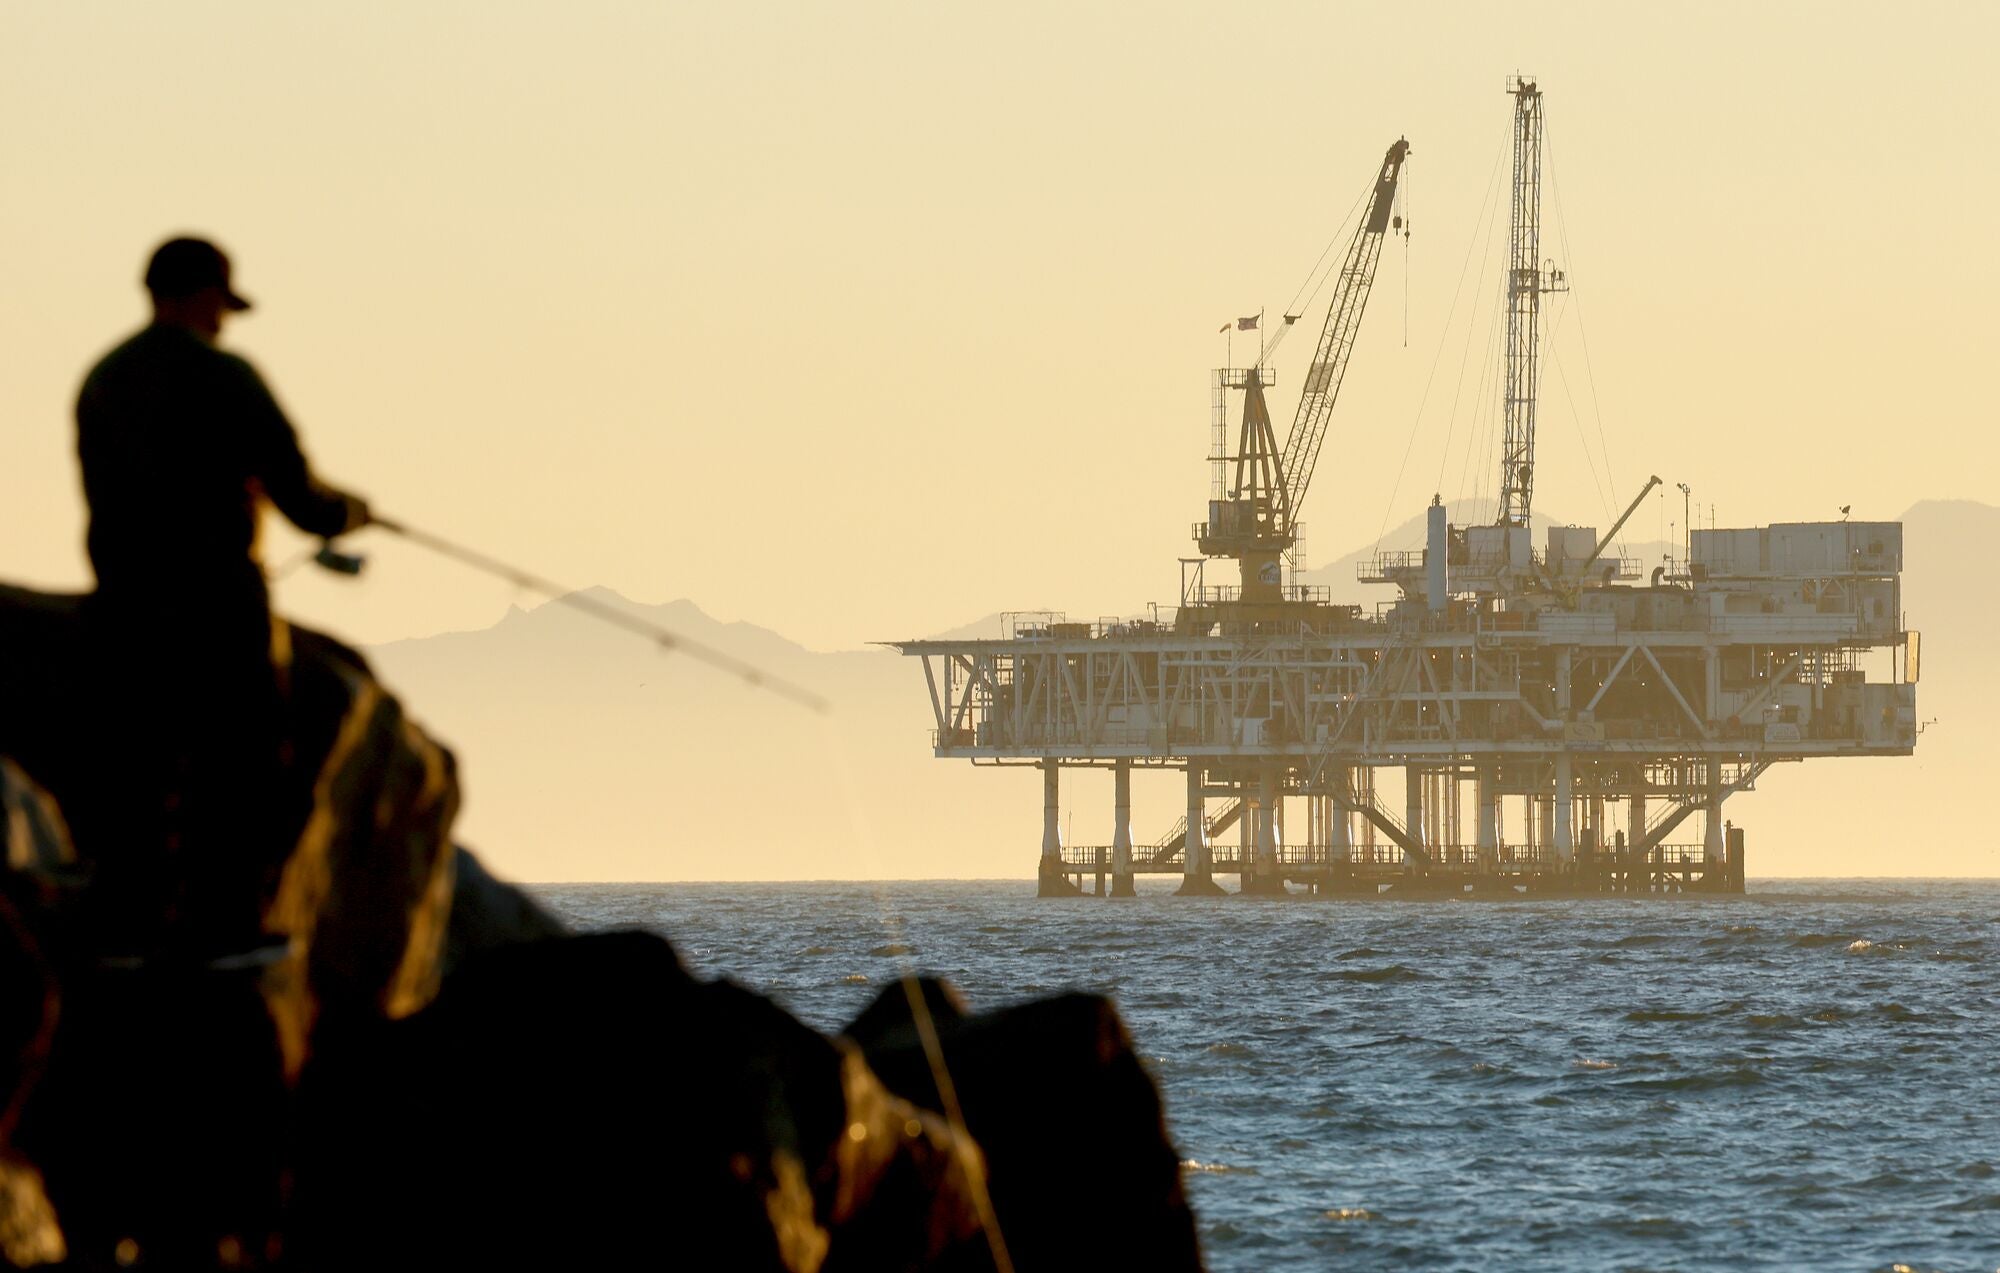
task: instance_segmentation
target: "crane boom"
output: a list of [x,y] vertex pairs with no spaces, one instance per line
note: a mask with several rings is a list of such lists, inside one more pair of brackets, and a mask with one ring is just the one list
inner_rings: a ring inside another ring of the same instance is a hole
[[1585,560],[1579,570],[1585,573],[1596,562],[1651,491],[1663,483],[1660,477],[1653,475],[1645,486],[1611,527],[1599,540],[1590,556]]
[[1348,248],[1313,361],[1304,381],[1295,419],[1286,441],[1281,463],[1286,496],[1283,504],[1288,518],[1295,520],[1311,480],[1333,406],[1338,395],[1375,276],[1384,237],[1390,227],[1394,198],[1402,164],[1410,151],[1407,139],[1399,139],[1386,153],[1366,211]]

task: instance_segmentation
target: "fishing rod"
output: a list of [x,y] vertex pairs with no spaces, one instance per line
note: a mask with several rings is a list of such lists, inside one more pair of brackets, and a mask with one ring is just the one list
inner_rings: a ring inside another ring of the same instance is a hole
[[[732,675],[751,687],[767,690],[823,716],[831,712],[826,698],[796,683],[667,628],[485,554],[392,519],[373,514],[368,524],[474,569],[569,606],[613,626],[647,638],[664,651],[679,652]],[[364,559],[338,550],[329,543],[315,554],[316,564],[336,573],[359,575]]]

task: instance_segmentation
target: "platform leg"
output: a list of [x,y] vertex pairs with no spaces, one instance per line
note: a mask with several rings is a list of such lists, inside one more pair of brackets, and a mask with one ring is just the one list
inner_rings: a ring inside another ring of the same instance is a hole
[[1278,869],[1277,804],[1279,798],[1279,770],[1274,766],[1268,766],[1260,774],[1259,792],[1255,809],[1255,835],[1252,860],[1243,877],[1243,894],[1276,895],[1286,891]]
[[1493,766],[1481,766],[1476,780],[1477,824],[1477,854],[1479,870],[1484,873],[1495,873],[1498,868],[1498,850],[1499,796]]
[[1721,787],[1721,762],[1712,759],[1707,762],[1707,776],[1708,795],[1705,812],[1704,867],[1711,869],[1720,864],[1724,855],[1723,816],[1723,797]]
[[[1326,803],[1329,834],[1330,858],[1336,865],[1346,865],[1351,859],[1351,817],[1346,807],[1338,799],[1328,799]],[[1338,791],[1344,796],[1352,791],[1351,772],[1348,766],[1339,766],[1336,771],[1335,779]]]
[[1648,814],[1644,770],[1642,765],[1640,781],[1631,791],[1628,804],[1627,843],[1634,856],[1627,869],[1636,877],[1632,886],[1638,891],[1651,891],[1654,882],[1649,854],[1638,854],[1638,846],[1644,842]]
[[1062,870],[1059,797],[1060,762],[1050,759],[1040,762],[1044,781],[1043,834],[1038,870],[1038,897],[1079,896],[1082,890],[1067,879]]
[[1572,758],[1567,750],[1556,752],[1553,809],[1554,852],[1559,869],[1567,869],[1573,864],[1575,844],[1574,827],[1574,797],[1572,787]]
[[1423,771],[1415,766],[1406,766],[1404,770],[1405,784],[1405,827],[1411,839],[1418,844],[1428,846],[1432,840],[1427,833],[1429,829],[1424,824]]
[[1176,893],[1180,896],[1219,896],[1225,891],[1212,879],[1212,859],[1204,821],[1204,771],[1191,760],[1187,770],[1187,830],[1183,848],[1184,878]]
[[1114,766],[1114,826],[1111,850],[1111,897],[1135,897],[1132,852],[1131,811],[1131,766],[1129,760],[1119,760]]

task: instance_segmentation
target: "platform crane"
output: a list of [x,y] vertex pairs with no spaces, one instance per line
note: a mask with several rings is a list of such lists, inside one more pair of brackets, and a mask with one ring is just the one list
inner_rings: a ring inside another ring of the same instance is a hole
[[1392,227],[1396,188],[1410,145],[1400,138],[1386,153],[1365,209],[1342,263],[1315,355],[1305,377],[1295,419],[1280,453],[1264,392],[1272,377],[1261,364],[1240,372],[1226,371],[1224,385],[1245,393],[1234,475],[1225,499],[1211,500],[1209,520],[1196,526],[1196,539],[1204,556],[1236,558],[1241,568],[1241,603],[1269,606],[1283,601],[1281,556],[1297,542],[1297,514],[1310,483],[1373,284],[1384,239]]

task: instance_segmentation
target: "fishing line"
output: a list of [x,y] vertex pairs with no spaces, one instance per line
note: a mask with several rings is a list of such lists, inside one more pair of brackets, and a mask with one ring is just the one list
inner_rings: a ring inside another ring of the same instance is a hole
[[608,624],[650,639],[663,651],[681,653],[737,677],[747,685],[779,695],[823,716],[831,710],[826,699],[816,692],[677,632],[487,555],[378,514],[369,524],[472,568],[582,612]]
[[[846,742],[832,731],[831,704],[819,695],[698,642],[487,555],[379,515],[370,524],[468,566],[580,610],[610,624],[652,639],[664,650],[680,651],[737,676],[753,687],[765,689],[810,708],[820,719],[825,740],[823,754],[834,758],[850,834],[855,846],[881,866],[878,841],[863,833],[859,801]],[[961,1144],[974,1146],[943,1051],[935,1020],[925,999],[915,966],[903,952],[899,976],[949,1129]],[[998,1273],[1014,1273],[984,1174],[968,1175],[967,1185]],[[885,929],[901,928],[879,878],[871,884],[878,913]]]
[[[897,941],[898,980],[903,988],[948,1128],[961,1144],[978,1145],[967,1127],[934,1019],[925,999],[911,944]],[[848,831],[855,846],[876,865],[878,877],[869,884],[882,927],[901,937],[903,930],[902,919],[894,913],[881,873],[880,841],[864,825],[863,807],[847,741],[834,732],[831,720],[822,714],[823,753],[833,759],[839,782]],[[1013,1273],[1013,1267],[983,1171],[975,1178],[967,1178],[972,1198],[997,1273]]]

